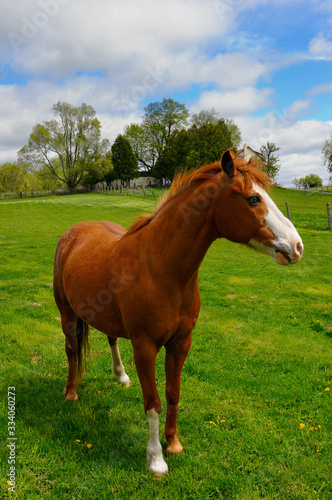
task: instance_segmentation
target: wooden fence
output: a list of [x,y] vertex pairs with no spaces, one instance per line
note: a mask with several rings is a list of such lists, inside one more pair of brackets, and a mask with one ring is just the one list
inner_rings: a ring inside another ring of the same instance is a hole
[[[125,192],[128,196],[130,194],[142,196],[147,196],[147,192],[150,190],[155,200],[156,198],[155,193],[151,187],[137,187],[131,188],[127,187],[125,188],[121,185],[122,186],[118,186],[118,188],[110,186],[105,186],[101,184],[99,184],[95,186],[95,191],[101,192],[107,194],[114,194],[123,195]],[[163,192],[165,191],[163,188]]]
[[[331,207],[329,201],[326,205],[327,211],[328,227],[331,228],[332,228],[331,213]],[[289,204],[286,200],[286,209],[288,218],[290,221],[292,220],[291,217],[289,205]]]
[[325,194],[332,194],[332,191],[328,191],[329,187],[325,187],[325,189],[323,186],[318,189],[314,189],[314,190],[309,188],[305,188],[304,191],[305,196],[312,195],[310,194],[320,193],[322,197]]

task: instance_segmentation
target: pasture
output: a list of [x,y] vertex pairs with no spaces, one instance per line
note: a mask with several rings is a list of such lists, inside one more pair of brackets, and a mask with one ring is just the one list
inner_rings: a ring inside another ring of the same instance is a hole
[[[22,499],[142,499],[224,499],[249,500],[264,499],[307,500],[332,498],[331,450],[332,328],[331,298],[332,294],[332,232],[327,229],[326,204],[330,197],[317,195],[306,197],[300,192],[280,189],[271,193],[275,201],[285,214],[285,200],[289,202],[292,219],[304,242],[304,255],[300,263],[287,267],[279,266],[267,257],[241,246],[222,240],[215,241],[209,251],[200,270],[201,313],[193,335],[193,343],[182,373],[181,396],[178,420],[179,436],[185,448],[182,455],[165,457],[171,473],[157,482],[147,470],[145,461],[148,426],[143,407],[141,389],[135,369],[130,342],[120,339],[121,356],[132,384],[126,389],[116,384],[111,369],[109,345],[104,335],[91,328],[90,343],[91,351],[83,384],[78,387],[79,402],[65,402],[61,396],[67,375],[67,359],[64,348],[64,339],[52,293],[53,258],[59,237],[71,225],[82,220],[111,220],[128,227],[139,214],[151,212],[156,203],[152,197],[91,194],[20,200],[0,201],[0,329],[1,337],[0,366],[1,388],[1,496]],[[15,387],[15,493],[8,492],[7,475],[10,471],[8,440],[8,387]],[[162,350],[157,357],[158,390],[162,400],[161,433],[165,419],[164,354]]]

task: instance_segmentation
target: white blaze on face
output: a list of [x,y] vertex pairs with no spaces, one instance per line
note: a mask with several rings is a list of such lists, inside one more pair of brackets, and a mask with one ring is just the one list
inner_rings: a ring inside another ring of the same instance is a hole
[[290,263],[295,263],[300,260],[303,252],[303,243],[298,233],[290,220],[283,215],[264,189],[259,185],[255,183],[253,185],[253,190],[259,194],[267,206],[268,212],[265,218],[267,226],[272,232],[274,235],[273,247],[266,247],[261,243],[254,240],[255,239],[250,240],[249,245],[264,253],[268,253],[274,258],[277,263],[286,265]]

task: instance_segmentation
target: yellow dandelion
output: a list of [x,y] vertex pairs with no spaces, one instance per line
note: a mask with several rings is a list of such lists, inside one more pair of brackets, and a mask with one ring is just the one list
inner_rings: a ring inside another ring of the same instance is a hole
[[94,446],[92,444],[88,444],[87,447],[89,449],[90,449]]
[[305,428],[305,424],[304,423],[300,423],[299,428],[301,430]]
[[317,429],[321,429],[321,425],[316,426],[319,428]]
[[79,443],[82,442],[78,439],[76,439],[75,442]]
[[307,430],[312,431],[315,429],[313,427],[308,427],[310,428]]
[[329,392],[330,390],[329,386],[328,388],[327,386],[324,390],[325,392]]
[[224,419],[219,422],[221,423],[225,423],[225,419]]
[[214,423],[215,425],[214,421],[210,421],[209,423],[213,425]]

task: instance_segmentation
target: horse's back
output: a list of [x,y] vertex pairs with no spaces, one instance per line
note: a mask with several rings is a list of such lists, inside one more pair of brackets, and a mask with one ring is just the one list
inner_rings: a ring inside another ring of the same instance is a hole
[[92,235],[98,236],[98,234],[107,232],[108,236],[113,237],[111,236],[117,237],[121,236],[126,233],[126,229],[120,225],[116,223],[107,221],[87,221],[83,222],[80,222],[74,225],[67,230],[62,236],[60,240],[64,238],[76,238],[78,237],[82,239],[85,235],[89,237]]
[[109,243],[117,240],[126,233],[126,229],[117,223],[105,221],[87,221],[78,223],[69,228],[60,238],[57,249],[57,255],[61,252],[62,254],[66,254],[76,246],[92,240],[91,238],[95,241],[106,238]]
[[62,296],[64,271],[68,266],[71,267],[71,263],[75,266],[80,263],[89,266],[93,263],[96,251],[101,256],[111,250],[114,243],[126,233],[126,229],[116,223],[105,221],[88,221],[78,223],[69,228],[61,237],[58,243],[55,256],[54,267],[54,291],[58,290]]

